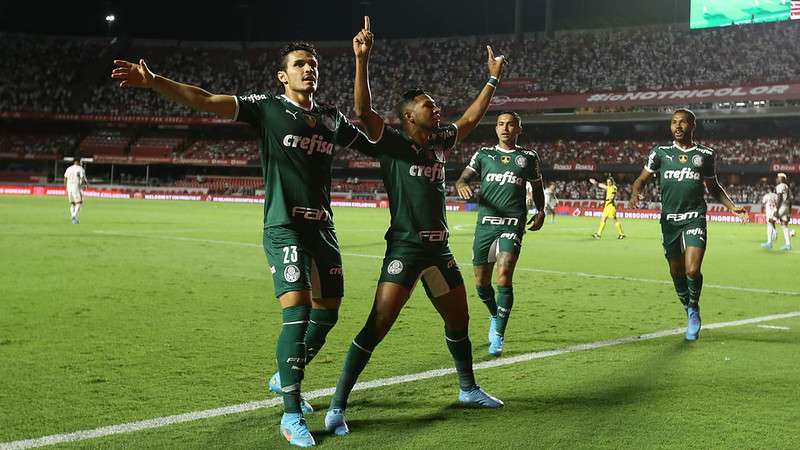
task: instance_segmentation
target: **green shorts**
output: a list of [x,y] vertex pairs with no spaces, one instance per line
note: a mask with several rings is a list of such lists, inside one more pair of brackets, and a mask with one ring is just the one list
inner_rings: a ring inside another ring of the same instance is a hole
[[707,244],[707,227],[705,219],[694,219],[680,224],[676,224],[665,221],[661,221],[662,235],[662,243],[666,259],[678,257],[684,253],[687,247],[697,247],[705,249]]
[[430,249],[404,244],[388,243],[381,271],[379,282],[389,282],[402,285],[412,292],[417,282],[420,278],[428,296],[432,299],[441,297],[464,283],[460,270],[448,246]]
[[480,224],[476,226],[472,254],[473,256],[472,261],[474,266],[482,265],[496,262],[497,256],[503,252],[519,256],[521,252],[523,230],[518,228],[505,227]]
[[313,298],[342,298],[344,289],[341,256],[334,228],[299,227],[290,225],[265,228],[263,235],[263,245],[273,278],[275,294],[276,298],[288,292],[311,289]]

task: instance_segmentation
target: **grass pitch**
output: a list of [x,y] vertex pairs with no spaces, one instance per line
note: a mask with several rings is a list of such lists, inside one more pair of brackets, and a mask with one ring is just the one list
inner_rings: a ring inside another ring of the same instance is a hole
[[[274,345],[281,321],[261,243],[261,207],[256,205],[88,199],[78,226],[71,226],[64,198],[0,197],[0,437],[2,443],[166,416],[271,398],[264,381],[274,370]],[[307,418],[321,448],[579,448],[796,447],[799,420],[800,317],[703,331],[699,342],[688,344],[679,335],[555,356],[476,372],[480,385],[507,403],[501,411],[467,410],[456,405],[457,383],[455,375],[354,392],[347,417],[353,433],[343,439],[324,436],[322,421],[329,397],[312,400],[318,411]],[[684,312],[676,300],[661,249],[656,221],[624,221],[628,239],[618,242],[610,225],[601,241],[591,239],[597,220],[559,216],[556,223],[526,237],[515,280],[515,304],[507,334],[506,357],[685,326]],[[799,254],[763,250],[764,225],[711,224],[704,270],[705,286],[701,305],[704,325],[800,310]],[[339,322],[321,353],[308,367],[304,391],[335,386],[347,347],[369,313],[384,247],[383,234],[388,224],[388,210],[337,209],[335,216],[344,259],[346,295]],[[61,444],[64,448],[289,448],[278,432],[279,406],[159,428]],[[361,381],[451,367],[440,318],[419,288],[363,373]],[[476,362],[487,361],[487,312],[474,293],[470,255],[475,213],[451,213],[452,247],[466,280],[472,316],[471,332]]]

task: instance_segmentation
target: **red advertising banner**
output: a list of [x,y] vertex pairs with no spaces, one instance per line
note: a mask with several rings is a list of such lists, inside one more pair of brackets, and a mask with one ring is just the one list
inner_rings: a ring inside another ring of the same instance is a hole
[[783,172],[800,173],[800,163],[791,164],[777,163],[773,163],[771,166],[771,172]]
[[593,163],[567,163],[565,164],[553,164],[553,170],[560,171],[596,171],[596,165]]
[[380,162],[372,160],[352,160],[348,162],[348,167],[351,168],[363,169],[370,168],[380,168]]
[[40,112],[0,112],[0,118],[23,119],[37,119],[63,121],[104,122],[127,123],[152,124],[177,124],[196,125],[200,124],[213,125],[239,125],[243,126],[247,124],[213,117],[187,117],[153,116],[113,115],[93,114],[50,113]]
[[605,107],[614,106],[626,107],[631,106],[712,103],[758,100],[779,100],[800,99],[800,82],[760,85],[741,85],[706,87],[686,89],[665,89],[649,91],[617,92],[593,92],[578,94],[514,93],[494,95],[489,109],[497,110],[506,108],[530,110],[601,106]]
[[207,166],[247,166],[249,161],[246,159],[213,159],[191,158],[153,157],[118,156],[104,155],[94,155],[94,163],[134,165],[157,164],[194,165]]

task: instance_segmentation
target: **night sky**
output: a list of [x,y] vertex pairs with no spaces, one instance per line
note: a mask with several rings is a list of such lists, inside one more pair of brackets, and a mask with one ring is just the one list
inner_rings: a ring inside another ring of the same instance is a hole
[[[189,1],[77,1],[45,2],[0,0],[0,30],[40,34],[89,36],[120,35],[149,38],[200,40],[265,41],[283,41],[293,39],[322,40],[349,40],[360,26],[365,13],[372,17],[373,31],[382,38],[421,37],[509,33],[513,31],[514,0],[409,0],[401,1],[377,0],[277,1],[271,0]],[[555,28],[597,28],[654,23],[674,23],[688,20],[689,0],[553,0]],[[543,31],[545,0],[523,0],[523,26],[525,31]],[[104,19],[110,11],[118,18],[110,31]]]

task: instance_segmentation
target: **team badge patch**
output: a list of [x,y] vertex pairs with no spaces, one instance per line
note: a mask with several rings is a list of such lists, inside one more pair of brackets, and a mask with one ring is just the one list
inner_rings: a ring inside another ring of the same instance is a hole
[[692,157],[692,164],[696,167],[702,167],[703,163],[703,160],[701,156],[700,155],[696,155]]
[[516,165],[520,167],[521,168],[525,168],[527,165],[527,160],[524,156],[520,155],[516,157],[515,160]]
[[684,164],[687,163],[688,159],[688,156],[684,154],[682,154],[678,156],[678,158],[679,162]]
[[511,157],[507,155],[502,155],[500,158],[501,163],[505,164],[509,164],[511,160]]
[[309,114],[304,113],[303,115],[305,123],[310,127],[313,128],[317,127],[316,126],[316,118],[313,116]]
[[387,272],[392,275],[396,275],[402,272],[403,268],[403,263],[399,260],[395,260],[391,261],[387,268]]
[[284,272],[284,279],[288,282],[292,283],[297,281],[300,277],[300,271],[297,266],[293,265],[286,265]]

